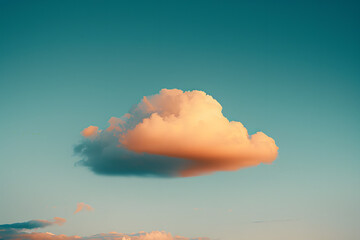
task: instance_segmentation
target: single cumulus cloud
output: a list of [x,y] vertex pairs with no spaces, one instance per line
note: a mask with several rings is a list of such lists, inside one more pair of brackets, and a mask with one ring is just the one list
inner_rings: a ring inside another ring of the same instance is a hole
[[250,135],[242,123],[235,121],[229,121],[222,113],[222,107],[214,98],[202,91],[184,91],[176,89],[162,89],[159,94],[143,98],[141,102],[120,118],[112,117],[109,121],[110,126],[104,132],[95,126],[90,126],[81,132],[85,139],[75,147],[75,153],[80,155],[83,159],[77,163],[88,167],[97,174],[116,175],[160,176],[169,177],[187,177],[208,174],[218,171],[233,171],[245,167],[255,166],[261,163],[270,163],[276,159],[278,152],[278,148],[272,138],[261,132]]
[[172,234],[161,231],[154,231],[149,233],[145,232],[136,233],[132,234],[127,234],[114,232],[97,234],[92,236],[84,237],[79,236],[75,235],[76,236],[68,236],[63,234],[57,235],[47,232],[44,233],[40,232],[30,232],[12,231],[14,232],[6,231],[0,231],[0,239],[9,240],[70,240],[96,240],[94,239],[101,240],[211,240],[208,238],[190,238],[179,236],[172,236]]
[[86,204],[83,202],[79,202],[78,204],[77,202],[77,207],[75,211],[74,210],[74,214],[76,214],[81,211],[93,211],[94,209],[93,207],[88,204]]

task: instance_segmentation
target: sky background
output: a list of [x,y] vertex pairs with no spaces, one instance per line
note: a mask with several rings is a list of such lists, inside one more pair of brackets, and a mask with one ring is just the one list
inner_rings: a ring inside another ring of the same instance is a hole
[[[360,84],[360,4],[354,1],[91,1],[20,1],[0,0],[0,7],[0,224],[26,221],[32,219],[50,219],[56,216],[68,219],[63,227],[54,226],[45,229],[57,234],[84,235],[113,231],[129,233],[143,231],[161,230],[189,237],[208,237],[226,240],[269,240],[338,239],[351,240],[360,238],[360,164],[359,160]],[[274,139],[279,149],[279,156],[272,165],[262,165],[233,172],[220,172],[207,176],[174,179],[98,176],[85,168],[73,166],[80,158],[73,155],[73,148],[81,139],[80,132],[89,125],[108,127],[104,124],[112,116],[120,117],[144,96],[158,93],[163,88],[176,88],[184,90],[202,90],[214,97],[223,106],[223,114],[230,120],[241,121],[251,134],[261,131]],[[73,215],[78,202],[90,204],[96,210]]]

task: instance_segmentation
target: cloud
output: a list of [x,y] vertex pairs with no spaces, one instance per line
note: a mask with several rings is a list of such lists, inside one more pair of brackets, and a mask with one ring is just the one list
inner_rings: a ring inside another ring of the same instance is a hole
[[1,231],[0,229],[0,239],[3,240],[67,240],[84,239],[78,236],[69,236],[61,234],[60,235],[56,235],[52,233],[46,232],[47,233],[35,232],[31,232],[11,231]]
[[91,211],[95,209],[89,205],[82,202],[78,202],[80,203],[77,203],[77,207],[74,213],[75,214],[81,211],[87,210],[85,211]]
[[296,219],[272,219],[268,220],[255,220],[251,222],[257,224],[262,223],[268,223],[283,222],[287,222],[296,221]]
[[84,137],[92,139],[96,137],[100,131],[98,130],[99,128],[95,126],[89,126],[89,127],[84,129],[81,133]]
[[0,231],[0,239],[9,240],[15,239],[20,240],[211,240],[208,238],[190,238],[178,236],[173,236],[169,233],[161,231],[154,231],[149,233],[143,232],[138,233],[134,234],[126,234],[113,232],[105,234],[103,233],[87,237],[73,236],[69,236],[61,234],[57,235],[47,232],[46,233],[34,232],[29,233],[25,232],[4,232]]
[[43,228],[52,225],[61,225],[65,223],[66,221],[66,219],[58,217],[54,217],[54,219],[53,221],[43,220],[32,220],[25,222],[9,224],[6,224],[0,225],[0,232],[1,230],[12,229],[30,229]]
[[149,176],[182,177],[196,176],[212,173],[216,171],[233,171],[241,168],[259,165],[261,163],[271,163],[277,157],[278,149],[273,139],[261,132],[249,135],[247,130],[240,122],[228,120],[222,113],[222,106],[213,98],[202,91],[183,91],[176,89],[162,89],[159,94],[148,97],[143,97],[142,101],[121,118],[112,117],[109,121],[110,125],[104,132],[93,126],[86,128],[81,134],[86,138],[73,150],[83,158],[78,164],[86,166],[96,173],[108,175],[126,175]]
[[[137,233],[127,234],[114,232],[98,234],[86,237],[76,236],[69,236],[62,234],[56,235],[52,233],[46,232],[29,232],[29,230],[41,228],[56,224],[57,225],[61,225],[65,223],[67,219],[56,217],[52,221],[44,220],[31,220],[26,222],[7,224],[0,225],[0,239],[3,240],[211,240],[208,238],[190,238],[179,236],[173,236],[172,234],[161,231],[153,231],[148,233],[143,231]],[[78,206],[79,212],[83,209],[92,210],[91,206],[83,203],[79,203]]]

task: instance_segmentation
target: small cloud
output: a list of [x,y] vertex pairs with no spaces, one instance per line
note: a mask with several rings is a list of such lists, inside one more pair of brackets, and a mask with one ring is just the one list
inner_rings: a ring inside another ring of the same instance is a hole
[[100,131],[98,130],[99,128],[95,126],[90,126],[86,128],[80,133],[86,138],[94,139],[97,136]]
[[257,223],[255,224],[264,223],[269,223],[282,222],[286,222],[297,221],[294,219],[272,219],[268,220],[255,220],[251,222],[253,223]]
[[75,214],[76,214],[81,211],[92,211],[95,209],[89,205],[82,202],[78,202],[80,203],[77,203],[77,207],[74,213]]

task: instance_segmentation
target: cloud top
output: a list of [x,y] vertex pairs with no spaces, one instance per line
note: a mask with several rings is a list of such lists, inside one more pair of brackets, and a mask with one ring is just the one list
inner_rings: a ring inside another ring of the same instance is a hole
[[[228,120],[222,113],[222,107],[214,98],[202,91],[185,91],[174,89],[162,89],[159,94],[144,98],[131,111],[120,118],[113,117],[109,120],[110,126],[104,131],[100,131],[97,127],[91,126],[82,132],[85,139],[74,151],[83,157],[82,164],[91,168],[94,172],[106,174],[112,165],[113,174],[126,175],[126,171],[138,176],[136,169],[154,175],[187,177],[207,174],[217,171],[233,171],[245,167],[255,166],[261,163],[271,163],[277,157],[278,149],[273,139],[261,132],[249,135],[247,130],[240,122]],[[162,171],[151,170],[151,164]]]
[[98,129],[99,129],[98,127],[94,126],[90,126],[86,128],[81,132],[81,133],[84,137],[92,139],[96,137],[99,131]]

